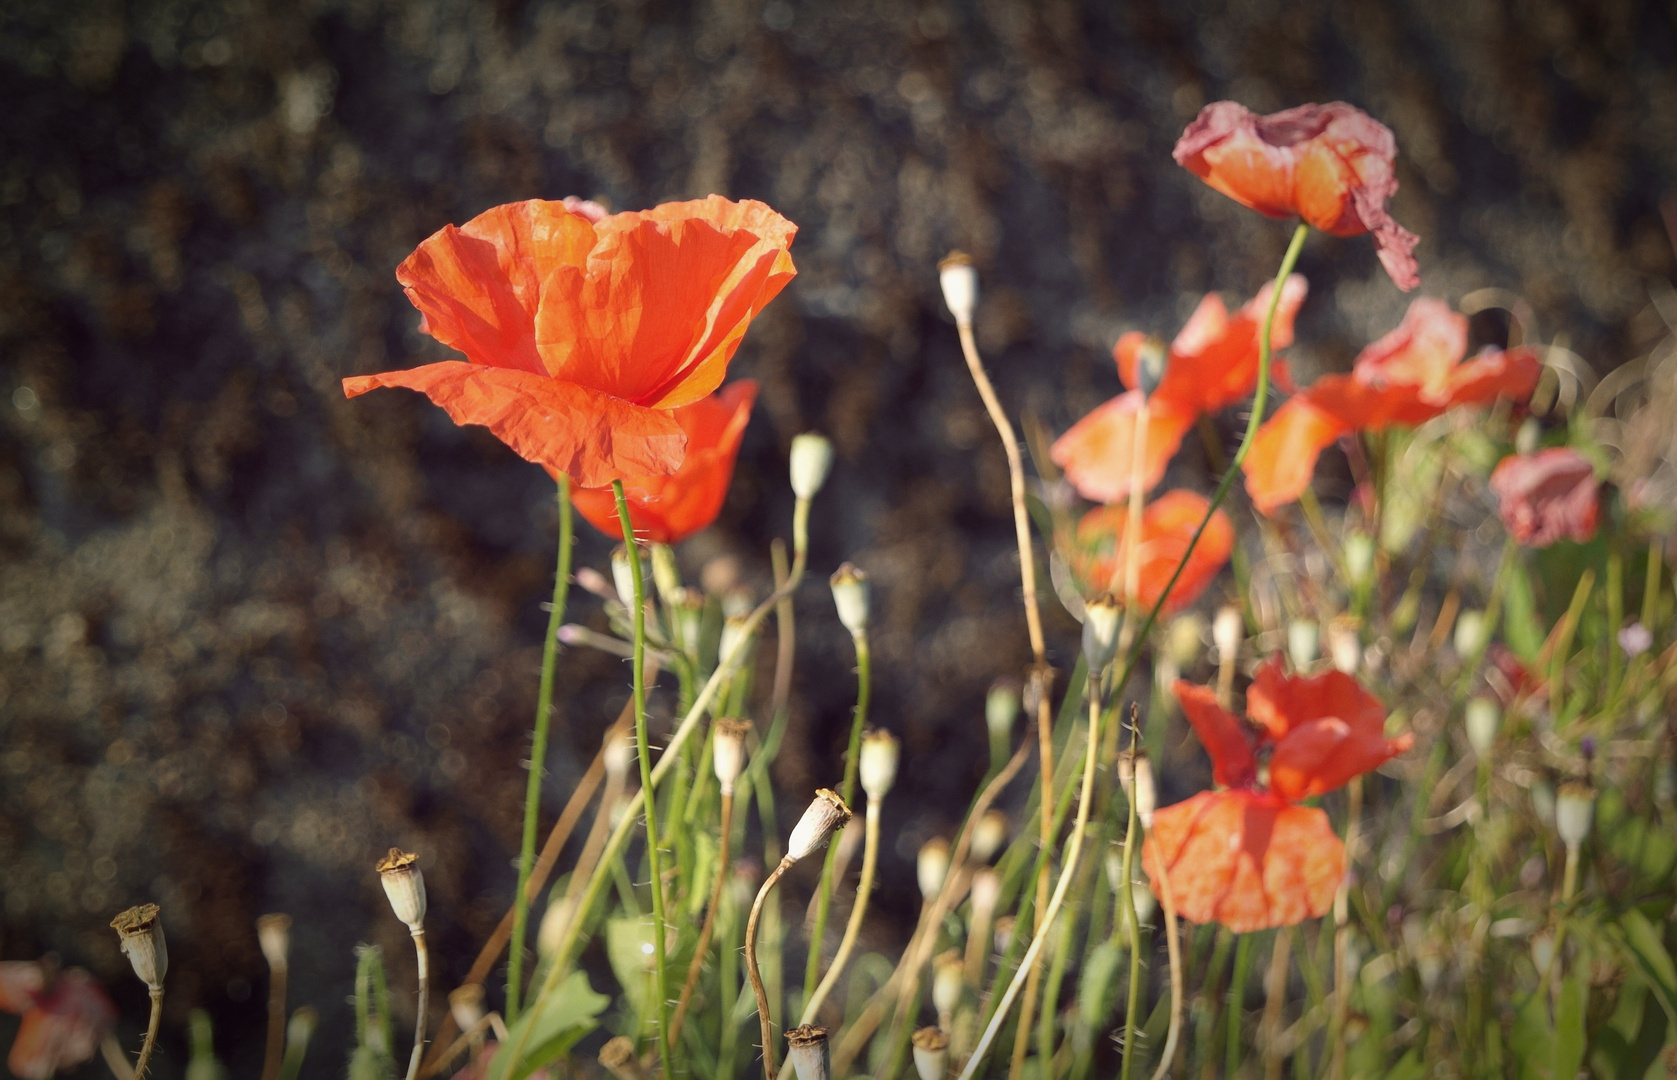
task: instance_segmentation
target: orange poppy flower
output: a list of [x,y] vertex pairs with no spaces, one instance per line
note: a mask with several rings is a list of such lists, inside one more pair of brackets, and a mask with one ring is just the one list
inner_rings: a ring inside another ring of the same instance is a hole
[[[1412,736],[1385,738],[1383,705],[1349,676],[1336,671],[1310,678],[1285,676],[1274,661],[1260,666],[1246,697],[1250,727],[1219,706],[1213,689],[1178,681],[1174,689],[1184,712],[1212,759],[1214,780],[1227,790],[1205,792],[1157,812],[1143,849],[1143,864],[1158,893],[1167,878],[1178,913],[1197,923],[1219,922],[1238,934],[1293,923],[1327,912],[1344,873],[1345,853],[1322,810],[1295,804],[1301,800],[1330,791],[1410,748]],[[1259,786],[1259,752],[1268,752],[1268,786]]]
[[1208,104],[1185,130],[1172,153],[1176,161],[1216,189],[1248,207],[1272,217],[1298,216],[1310,226],[1340,237],[1371,233],[1382,264],[1399,288],[1410,291],[1420,283],[1412,251],[1419,239],[1396,223],[1387,211],[1387,202],[1399,187],[1393,171],[1396,153],[1395,139],[1389,128],[1347,103],[1308,104],[1261,117],[1236,102],[1224,101]]
[[467,358],[343,380],[350,398],[381,386],[403,386],[425,393],[457,423],[485,425],[516,452],[585,488],[606,486],[615,479],[673,474],[682,462],[687,437],[673,412],[714,392],[752,319],[796,273],[787,250],[797,228],[762,203],[713,197],[602,217],[590,205],[533,200],[495,207],[459,228],[448,226],[425,241],[396,271],[410,299],[424,315],[423,329]]
[[[1184,435],[1201,414],[1222,409],[1254,391],[1258,365],[1258,336],[1274,289],[1270,283],[1231,317],[1219,295],[1208,293],[1172,344],[1162,380],[1149,397],[1139,389],[1139,355],[1147,337],[1138,331],[1122,335],[1113,350],[1121,381],[1131,389],[1101,405],[1068,430],[1053,446],[1050,455],[1079,493],[1092,501],[1115,502],[1127,497],[1131,485],[1135,427],[1143,403],[1149,408],[1145,453],[1139,472],[1144,491],[1158,484]],[[1292,343],[1294,318],[1307,293],[1307,281],[1300,275],[1291,275],[1284,286],[1270,335],[1273,350]],[[1284,367],[1275,368],[1277,378],[1284,378]]]
[[1357,431],[1378,431],[1392,425],[1415,426],[1458,406],[1487,404],[1502,396],[1519,400],[1530,395],[1542,370],[1536,355],[1528,349],[1497,350],[1491,347],[1463,363],[1467,345],[1467,320],[1438,299],[1415,299],[1398,327],[1362,351],[1349,374],[1326,375],[1284,404],[1259,430],[1245,462],[1246,486],[1256,507],[1266,514],[1298,497],[1308,485],[1319,453],[1341,436]]
[[[1138,552],[1139,572],[1137,603],[1149,609],[1156,604],[1209,506],[1208,498],[1187,490],[1173,490],[1162,495],[1144,508]],[[1087,596],[1122,591],[1124,569],[1124,538],[1128,523],[1127,507],[1103,506],[1092,509],[1078,522],[1068,561]],[[1220,509],[1212,518],[1182,572],[1161,613],[1172,615],[1198,598],[1229,559],[1234,545],[1234,530],[1227,516]]]
[[47,969],[38,962],[0,962],[0,1010],[23,1015],[7,1059],[8,1070],[20,1080],[42,1080],[91,1059],[118,1019],[117,1010],[97,981],[83,969],[71,968],[50,979]]
[[1571,447],[1556,447],[1525,455],[1509,455],[1497,465],[1488,483],[1498,500],[1500,515],[1509,533],[1519,544],[1544,548],[1562,539],[1585,543],[1595,536],[1599,509],[1598,484],[1592,463]]
[[[686,457],[674,475],[629,478],[623,482],[633,528],[638,538],[671,545],[703,529],[713,522],[725,500],[738,452],[757,392],[757,384],[750,379],[733,383],[716,395],[676,410],[673,414],[688,438]],[[573,494],[574,505],[584,518],[607,535],[621,540],[621,528],[613,491],[609,487],[580,489]]]

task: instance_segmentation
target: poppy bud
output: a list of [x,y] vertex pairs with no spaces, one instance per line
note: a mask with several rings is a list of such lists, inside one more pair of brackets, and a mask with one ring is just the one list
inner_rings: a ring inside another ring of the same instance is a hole
[[1578,847],[1589,834],[1593,820],[1593,807],[1596,795],[1594,788],[1587,780],[1571,780],[1561,785],[1555,801],[1555,822],[1557,831],[1564,844],[1570,848]]
[[1137,369],[1138,385],[1144,396],[1150,398],[1164,379],[1169,361],[1169,349],[1162,340],[1153,336],[1148,336],[1140,346],[1137,353]]
[[682,589],[680,574],[672,547],[663,543],[655,543],[651,546],[651,561],[653,581],[660,597],[667,603],[673,604],[677,595]]
[[318,1011],[310,1006],[302,1006],[293,1012],[286,1025],[286,1058],[294,1057],[300,1061],[318,1025],[319,1019]]
[[545,959],[558,951],[579,902],[578,898],[560,897],[550,901],[542,916],[537,933],[537,954]]
[[603,599],[615,599],[617,594],[613,585],[602,574],[590,567],[582,567],[575,571],[573,579],[577,586]]
[[827,1028],[815,1025],[803,1025],[786,1031],[788,1050],[787,1061],[798,1080],[828,1080],[830,1073],[830,1061]]
[[882,800],[893,786],[897,775],[900,753],[900,742],[886,730],[878,729],[869,732],[863,736],[860,750],[859,775],[862,786],[870,800]]
[[1003,677],[992,684],[986,696],[985,709],[987,727],[992,737],[1006,737],[1010,735],[1020,708],[1020,686],[1017,680]]
[[916,867],[918,884],[923,898],[930,903],[940,891],[950,864],[950,844],[944,837],[934,837],[921,846],[917,854]]
[[988,862],[1007,840],[1009,831],[1007,815],[1003,812],[991,809],[984,814],[974,823],[970,848],[973,859],[981,863]]
[[737,779],[743,770],[746,757],[746,739],[753,729],[752,724],[748,720],[726,718],[717,720],[713,726],[713,767],[722,795],[733,795]]
[[271,970],[277,973],[286,971],[288,966],[289,931],[292,921],[289,915],[281,913],[261,915],[255,922],[260,948]]
[[1237,655],[1244,636],[1244,622],[1239,608],[1232,606],[1225,606],[1218,611],[1213,624],[1213,639],[1218,651],[1220,664],[1231,664]]
[[1349,583],[1354,587],[1360,587],[1368,581],[1374,565],[1375,546],[1373,538],[1366,534],[1355,531],[1345,538],[1342,550]]
[[866,574],[847,561],[830,577],[830,585],[840,621],[855,638],[866,634],[869,612],[869,588]]
[[831,442],[823,435],[812,431],[795,436],[792,441],[790,455],[790,481],[796,498],[805,500],[812,499],[822,488],[829,474],[834,459],[834,450]]
[[974,925],[987,924],[993,916],[994,910],[999,900],[1003,883],[1000,873],[992,867],[983,867],[973,875],[970,890]]
[[426,894],[422,873],[417,865],[417,855],[392,847],[387,855],[375,866],[381,877],[381,882],[396,916],[413,932],[421,932],[426,911]]
[[853,814],[836,792],[820,788],[795,827],[788,841],[788,858],[797,861],[822,848],[836,831],[848,822]]
[[121,951],[128,957],[136,975],[154,994],[161,991],[168,964],[166,944],[160,920],[158,904],[147,903],[127,909],[114,918],[110,925],[118,932]]
[[630,556],[627,547],[620,545],[614,549],[611,555],[612,576],[617,597],[632,618],[635,609],[633,582],[633,571],[629,560]]
[[1546,976],[1554,956],[1555,945],[1553,937],[1547,930],[1533,936],[1530,943],[1530,949],[1532,960],[1540,977]]
[[1122,615],[1122,607],[1115,597],[1107,595],[1088,602],[1085,606],[1085,614],[1082,631],[1082,651],[1093,679],[1112,660],[1117,648],[1118,630]]
[[915,1031],[911,1038],[915,1067],[920,1080],[943,1080],[947,1073],[949,1037],[937,1026],[928,1026]]
[[626,1036],[617,1036],[607,1042],[598,1053],[598,1061],[604,1067],[618,1080],[645,1080],[646,1075],[639,1062],[635,1052],[634,1042]]
[[934,973],[932,991],[933,1002],[941,1023],[951,1022],[955,1009],[959,1005],[964,987],[964,960],[957,950],[951,949],[939,955],[934,961]]
[[1485,646],[1488,635],[1485,612],[1475,609],[1469,609],[1462,612],[1458,617],[1454,628],[1453,639],[1455,650],[1458,656],[1464,658],[1477,656]]
[[1329,652],[1334,668],[1347,675],[1354,675],[1362,662],[1362,647],[1355,627],[1343,622],[1330,623],[1327,636]]
[[482,1020],[485,1014],[484,1004],[485,990],[480,983],[468,983],[449,992],[448,999],[450,1013],[456,1025],[462,1033],[469,1032]]
[[952,251],[939,265],[940,283],[946,304],[958,326],[971,327],[978,295],[978,277],[970,257],[959,251]]
[[1317,657],[1319,648],[1319,627],[1315,621],[1306,619],[1294,619],[1289,622],[1287,628],[1288,653],[1294,669],[1300,671],[1307,670]]
[[1489,755],[1494,747],[1501,717],[1499,703],[1491,697],[1476,696],[1467,703],[1465,714],[1465,726],[1468,739],[1476,754],[1483,758]]

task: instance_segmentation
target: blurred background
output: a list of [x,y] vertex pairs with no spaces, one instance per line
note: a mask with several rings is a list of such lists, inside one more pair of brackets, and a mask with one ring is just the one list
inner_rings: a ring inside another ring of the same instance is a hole
[[[1394,217],[1421,236],[1422,293],[1451,300],[1490,287],[1524,299],[1540,332],[1604,374],[1666,332],[1649,298],[1672,275],[1677,165],[1677,32],[1670,3],[1527,0],[1100,2],[993,0],[623,2],[3,0],[0,35],[0,957],[87,965],[116,992],[135,1046],[145,993],[119,956],[109,917],[143,899],[162,904],[173,957],[159,1077],[179,1075],[187,1009],[206,1007],[236,1076],[258,1071],[266,977],[252,922],[269,910],[295,916],[291,1002],[322,1009],[316,1067],[337,1069],[349,1040],[354,944],[384,943],[397,987],[411,986],[411,962],[371,864],[392,843],[423,855],[439,984],[454,986],[510,898],[555,528],[551,482],[480,429],[458,429],[419,395],[390,391],[346,402],[339,378],[445,358],[401,294],[392,270],[429,233],[507,200],[580,194],[626,210],[713,193],[762,199],[799,224],[796,280],[754,325],[731,371],[763,388],[721,519],[681,552],[690,581],[710,558],[731,555],[762,593],[769,540],[790,528],[783,456],[793,434],[815,427],[835,439],[840,463],[815,509],[811,583],[803,590],[793,720],[775,777],[790,801],[835,778],[854,688],[848,637],[833,618],[824,576],[848,557],[874,580],[875,720],[906,740],[878,911],[913,919],[913,850],[952,824],[985,769],[984,689],[1028,660],[1002,455],[960,358],[933,267],[951,246],[975,255],[985,283],[977,334],[1005,403],[1051,437],[1118,390],[1111,342],[1132,327],[1171,337],[1207,289],[1240,303],[1273,273],[1290,231],[1213,193],[1169,160],[1175,137],[1205,102],[1232,97],[1259,111],[1343,98],[1392,126],[1400,147]],[[1407,307],[1364,241],[1314,238],[1300,263],[1311,284],[1292,358],[1301,381],[1343,367]],[[576,649],[563,653],[546,820],[551,821],[629,692],[621,663]],[[1049,599],[1055,658],[1070,666],[1076,625]],[[609,545],[582,523],[579,564],[604,569]],[[604,628],[597,600],[573,590],[572,619]],[[1204,484],[1191,449],[1176,480]],[[1490,342],[1508,329],[1492,317],[1474,326]]]

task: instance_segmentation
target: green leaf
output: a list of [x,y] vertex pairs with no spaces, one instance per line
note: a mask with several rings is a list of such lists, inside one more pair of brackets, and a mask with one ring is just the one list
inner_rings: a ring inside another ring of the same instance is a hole
[[1568,1080],[1576,1076],[1583,1063],[1587,1043],[1585,1023],[1588,1000],[1588,985],[1582,978],[1575,975],[1562,980],[1556,1012],[1553,1069],[1550,1075],[1556,1080]]
[[1542,647],[1545,634],[1543,623],[1539,616],[1531,582],[1524,565],[1517,554],[1511,554],[1509,564],[1506,569],[1505,590],[1503,602],[1503,636],[1509,648],[1522,663],[1529,664],[1534,661]]
[[608,961],[619,984],[623,989],[638,1023],[648,1015],[648,1006],[652,1000],[655,969],[653,934],[653,921],[650,914],[638,917],[617,917],[607,920],[605,937]]
[[1677,967],[1665,946],[1660,932],[1641,911],[1631,908],[1620,917],[1617,924],[1623,935],[1624,945],[1648,980],[1668,1018],[1677,1021]]
[[609,1004],[609,998],[592,990],[584,972],[574,970],[536,1009],[534,1003],[509,1030],[507,1046],[525,1046],[521,1061],[512,1062],[497,1055],[489,1071],[490,1080],[522,1080],[537,1069],[568,1052],[573,1045],[592,1031],[598,1025],[598,1016]]
[[1412,1049],[1391,1068],[1385,1075],[1385,1080],[1422,1080],[1427,1074],[1427,1069],[1417,1050]]

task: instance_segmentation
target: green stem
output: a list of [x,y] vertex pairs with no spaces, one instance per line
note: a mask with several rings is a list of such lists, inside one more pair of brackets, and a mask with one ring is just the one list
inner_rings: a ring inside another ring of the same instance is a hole
[[573,539],[572,514],[568,476],[561,476],[558,482],[559,537],[554,589],[543,647],[542,664],[527,786],[517,882],[515,891],[506,998],[506,1017],[509,1024],[516,1022],[519,1016],[529,903],[527,887],[534,860],[540,796],[544,778],[557,650],[557,635],[568,598]]
[[880,801],[870,797],[866,806],[863,862],[856,896],[840,946],[825,976],[812,995],[808,996],[800,1022],[804,1025],[813,1024],[820,1008],[846,964],[853,948],[866,912],[875,877],[880,831]]
[[1237,1075],[1240,1062],[1240,1039],[1245,985],[1249,977],[1251,964],[1252,933],[1236,935],[1234,968],[1228,993],[1225,1066],[1225,1076],[1232,1078]]
[[[622,533],[628,549],[634,608],[632,615],[634,631],[632,678],[636,744],[643,791],[651,794],[654,790],[646,714],[646,688],[644,682],[644,658],[646,638],[645,615],[646,600],[638,540],[634,535],[626,494],[621,479],[612,482]],[[653,915],[654,982],[660,1051],[660,1071],[666,1080],[673,1076],[672,1045],[670,1037],[667,968],[667,933],[656,798],[643,799]]]
[[[857,656],[858,694],[848,746],[841,795],[847,806],[853,803],[859,765],[860,743],[871,694],[871,656],[866,632],[853,636]],[[819,974],[825,930],[836,884],[834,871],[840,845],[836,842],[828,845],[819,882],[816,910],[811,930],[804,983],[804,998],[806,1002],[812,1000]],[[802,1023],[813,1023],[807,1017]]]
[[1192,535],[1177,565],[1137,633],[1127,654],[1122,672],[1111,691],[1114,710],[1118,707],[1123,691],[1137,664],[1142,648],[1206,528],[1225,499],[1241,468],[1263,418],[1269,390],[1271,362],[1271,337],[1274,320],[1286,281],[1296,263],[1309,229],[1302,221],[1296,228],[1277,275],[1259,340],[1259,366],[1251,416],[1239,447],[1213,494],[1204,517]]
[[1128,807],[1124,851],[1118,888],[1121,895],[1117,898],[1121,906],[1127,931],[1129,951],[1129,971],[1122,1056],[1121,1080],[1129,1080],[1134,1054],[1135,1023],[1138,1010],[1141,977],[1139,917],[1135,907],[1133,887],[1134,853],[1138,824],[1135,804],[1132,797]]

